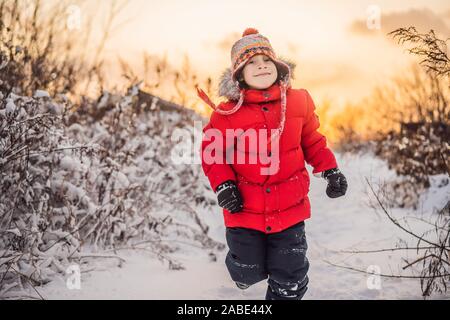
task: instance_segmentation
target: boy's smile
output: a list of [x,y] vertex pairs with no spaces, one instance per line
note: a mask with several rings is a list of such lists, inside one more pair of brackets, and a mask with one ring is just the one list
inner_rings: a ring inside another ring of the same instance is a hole
[[271,73],[269,72],[265,72],[267,73],[263,73],[256,75],[255,76],[255,77],[262,76],[271,75]]

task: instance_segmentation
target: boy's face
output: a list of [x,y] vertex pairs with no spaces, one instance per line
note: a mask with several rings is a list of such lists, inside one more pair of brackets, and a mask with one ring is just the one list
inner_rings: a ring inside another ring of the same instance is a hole
[[271,86],[276,80],[278,76],[277,69],[275,64],[267,55],[259,54],[252,57],[246,64],[243,69],[242,74],[245,81],[251,88],[258,89],[265,89]]

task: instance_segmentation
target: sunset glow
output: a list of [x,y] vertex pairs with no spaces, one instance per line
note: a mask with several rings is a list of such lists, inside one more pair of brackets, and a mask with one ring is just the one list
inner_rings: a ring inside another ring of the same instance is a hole
[[[276,4],[271,1],[229,1],[225,2],[201,0],[187,1],[157,1],[129,0],[119,19],[124,22],[114,33],[107,46],[107,55],[118,56],[138,64],[143,51],[155,54],[167,54],[171,63],[181,65],[184,52],[188,54],[195,70],[202,77],[218,78],[223,69],[229,66],[229,54],[232,43],[238,39],[246,27],[254,27],[269,38],[277,54],[297,62],[295,86],[308,88],[318,100],[329,99],[337,106],[349,101],[355,101],[367,95],[376,84],[382,83],[385,78],[407,68],[412,58],[386,34],[397,27],[413,24],[423,33],[432,28],[445,37],[450,36],[450,7],[446,1],[338,1],[317,1],[313,3],[306,1],[286,1]],[[368,28],[366,22],[373,13],[370,8],[375,5],[380,9],[380,30]],[[101,12],[107,9],[108,0],[92,6]]]

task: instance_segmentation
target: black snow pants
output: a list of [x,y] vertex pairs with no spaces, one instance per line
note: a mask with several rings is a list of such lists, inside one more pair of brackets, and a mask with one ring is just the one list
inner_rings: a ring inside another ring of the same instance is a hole
[[256,230],[238,227],[226,227],[226,239],[229,249],[225,261],[232,280],[248,285],[251,285],[268,278],[268,285],[265,300],[300,300],[307,290],[309,262],[306,256],[307,246],[304,220],[280,232],[269,234]]

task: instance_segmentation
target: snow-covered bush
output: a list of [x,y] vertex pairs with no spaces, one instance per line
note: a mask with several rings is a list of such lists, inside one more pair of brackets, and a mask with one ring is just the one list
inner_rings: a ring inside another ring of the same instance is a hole
[[193,119],[201,120],[192,112],[166,111],[155,108],[135,111],[145,105],[139,105],[139,91],[135,85],[124,96],[105,93],[96,101],[85,100],[75,111],[66,111],[74,108],[62,97],[56,102],[41,92],[34,97],[22,97],[12,94],[0,100],[0,175],[2,192],[0,198],[0,294],[29,285],[38,285],[50,281],[55,272],[64,272],[68,263],[81,258],[84,244],[98,249],[130,245],[137,240],[146,241],[156,257],[168,263],[170,268],[178,269],[184,267],[169,255],[176,250],[176,239],[180,237],[208,249],[223,249],[223,245],[208,237],[208,228],[197,215],[197,208],[215,203],[215,199],[206,199],[204,193],[208,186],[199,165],[188,164],[182,165],[172,163],[169,156],[174,144],[170,138],[173,128],[181,127],[192,131]]
[[[429,176],[433,175],[450,172],[446,160],[450,158],[450,146],[448,140],[449,126],[445,123],[421,123],[412,125],[414,124],[403,125],[401,132],[391,132],[382,139],[378,140],[375,146],[375,153],[379,156],[387,161],[388,165],[404,178],[398,181],[392,181],[387,187],[390,189],[393,203],[401,207],[409,207],[416,208],[417,202],[421,193],[430,186]],[[449,179],[446,183],[450,183]]]
[[101,80],[100,72],[101,58],[88,65],[79,53],[89,38],[74,39],[72,33],[66,31],[66,9],[70,2],[60,1],[49,7],[37,2],[6,0],[0,7],[0,128],[0,298],[29,285],[34,286],[49,282],[56,273],[64,273],[68,264],[74,262],[83,265],[83,249],[89,246],[89,250],[134,246],[136,241],[147,243],[146,249],[174,269],[184,268],[172,257],[180,237],[184,242],[210,250],[224,247],[208,236],[208,227],[198,215],[198,209],[210,207],[216,201],[211,193],[206,192],[208,185],[198,164],[176,165],[170,161],[170,152],[175,144],[169,139],[174,128],[183,128],[192,132],[193,121],[201,119],[195,114],[182,107],[164,109],[166,102],[155,99],[144,104],[138,86],[130,86],[129,92],[112,94],[104,91],[95,101],[74,90],[80,85],[92,87],[92,78]]
[[[14,286],[28,284],[37,284],[47,282],[53,271],[62,271],[61,264],[78,247],[79,238],[71,228],[73,215],[65,204],[66,198],[60,189],[54,185],[55,177],[62,172],[58,164],[65,154],[75,155],[76,151],[82,151],[82,147],[70,144],[64,133],[62,118],[65,108],[64,103],[58,104],[46,98],[21,97],[13,94],[0,100],[0,224],[0,292],[5,291]],[[58,241],[59,237],[65,240]]]

